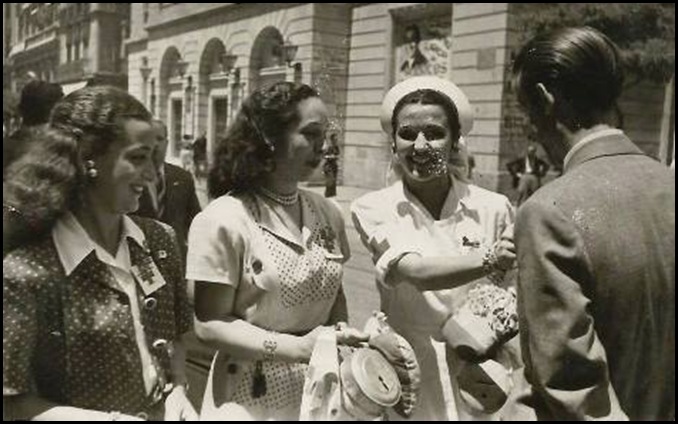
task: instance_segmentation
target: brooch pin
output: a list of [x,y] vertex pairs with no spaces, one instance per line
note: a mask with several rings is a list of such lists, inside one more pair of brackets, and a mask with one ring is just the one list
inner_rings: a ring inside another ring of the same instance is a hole
[[481,243],[479,242],[481,241],[471,241],[468,237],[464,236],[463,235],[462,242],[462,246],[466,246],[475,248],[479,248]]
[[142,257],[137,265],[132,266],[131,270],[138,283],[141,287],[145,295],[147,296],[164,286],[166,283],[162,275],[150,256]]
[[335,250],[335,245],[336,235],[331,227],[328,226],[321,229],[320,228],[319,237],[325,249],[330,252]]

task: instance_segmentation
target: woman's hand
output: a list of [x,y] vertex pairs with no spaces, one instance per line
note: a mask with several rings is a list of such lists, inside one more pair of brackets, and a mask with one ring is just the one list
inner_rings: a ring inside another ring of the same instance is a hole
[[322,332],[332,327],[319,326],[314,329],[300,338],[301,340],[299,345],[300,353],[300,359],[307,363],[310,359],[312,354],[318,337]]
[[164,421],[198,421],[198,415],[186,395],[186,387],[182,385],[177,385],[172,391],[165,400],[165,412]]
[[516,250],[513,238],[513,224],[505,230],[500,239],[494,246],[494,253],[497,259],[497,263],[496,266],[503,271],[507,271],[513,268],[516,258]]
[[337,344],[350,346],[355,347],[360,347],[361,344],[369,341],[370,336],[366,333],[357,329],[348,326],[348,324],[344,322],[340,322],[335,326],[336,330]]

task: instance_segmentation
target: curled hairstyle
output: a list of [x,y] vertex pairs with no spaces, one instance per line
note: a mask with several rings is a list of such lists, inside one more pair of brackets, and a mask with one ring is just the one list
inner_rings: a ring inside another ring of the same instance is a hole
[[215,154],[215,161],[209,172],[208,185],[209,196],[215,198],[232,191],[247,191],[257,187],[263,177],[273,171],[275,164],[274,159],[276,150],[285,147],[287,137],[293,128],[300,120],[298,106],[304,99],[320,96],[317,92],[307,85],[288,82],[279,82],[253,93],[244,101],[234,121],[224,136],[218,138]]
[[151,115],[140,102],[126,92],[112,87],[101,86],[78,90],[61,100],[53,109],[49,126],[35,133],[36,139],[22,156],[8,166],[5,175],[3,203],[16,208],[36,231],[49,230],[59,216],[76,205],[80,191],[87,183],[83,161],[93,160],[106,153],[112,143],[125,137],[124,122],[130,119],[137,119],[151,123]]
[[602,114],[615,108],[616,102],[622,91],[623,79],[623,66],[619,51],[612,41],[602,33],[590,27],[566,28],[537,36],[528,42],[517,55],[513,67],[519,93],[531,104],[539,104],[539,96],[536,86],[540,82],[570,109],[574,127],[589,128],[596,124]]

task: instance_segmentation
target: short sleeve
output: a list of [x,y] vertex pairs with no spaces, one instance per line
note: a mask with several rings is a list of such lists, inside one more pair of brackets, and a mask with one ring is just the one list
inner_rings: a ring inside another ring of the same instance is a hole
[[236,288],[241,278],[245,244],[245,239],[243,235],[246,231],[245,217],[239,216],[235,208],[242,207],[234,201],[223,201],[219,199],[217,204],[213,204],[195,217],[190,228],[188,249],[186,278],[190,280],[226,284]]
[[[3,396],[16,395],[29,392],[32,386],[31,361],[35,347],[37,332],[37,298],[31,291],[28,282],[19,278],[7,277],[5,271],[3,271],[3,320]],[[3,264],[3,270],[7,270],[18,266],[5,260]]]
[[346,227],[342,212],[342,209],[339,203],[335,199],[331,198],[329,199],[325,199],[329,205],[330,211],[330,215],[332,222],[332,226],[337,230],[340,250],[344,258],[343,263],[348,262],[351,256],[351,252],[346,231]]
[[362,243],[371,254],[375,267],[378,282],[389,287],[393,282],[389,281],[389,272],[399,259],[408,253],[422,253],[416,248],[413,240],[408,240],[405,233],[397,227],[397,223],[390,219],[390,214],[384,208],[385,202],[378,202],[377,197],[359,199],[352,204],[351,209],[352,219],[356,229],[360,235]]

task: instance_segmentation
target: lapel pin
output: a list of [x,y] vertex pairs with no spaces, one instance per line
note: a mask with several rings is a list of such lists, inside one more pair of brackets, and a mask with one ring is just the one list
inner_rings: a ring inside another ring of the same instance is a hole
[[469,240],[466,236],[463,236],[462,241],[462,245],[476,248],[480,247],[480,242],[478,241],[473,241]]

